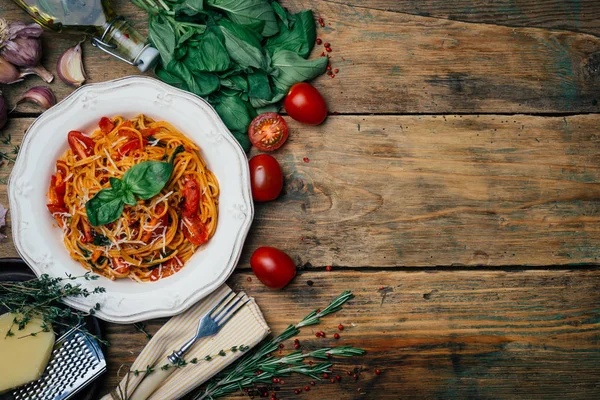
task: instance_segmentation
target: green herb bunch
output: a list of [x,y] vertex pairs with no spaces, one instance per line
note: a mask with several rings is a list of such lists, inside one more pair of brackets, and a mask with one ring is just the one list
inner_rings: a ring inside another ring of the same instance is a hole
[[328,61],[327,56],[307,61],[316,39],[316,28],[313,13],[309,9],[292,15],[275,1],[259,0],[132,0],[133,4],[149,12],[149,40],[160,52],[160,61],[155,71],[158,77],[165,82],[203,97],[211,103],[242,146],[248,151],[250,144],[246,131],[251,120],[260,113],[279,110],[279,104],[293,84],[312,79],[325,72]]
[[322,317],[341,310],[343,304],[354,297],[351,292],[346,291],[341,294],[324,309],[313,311],[297,324],[288,326],[286,330],[278,336],[267,341],[255,350],[248,353],[234,364],[216,375],[195,395],[194,400],[214,399],[225,396],[238,390],[251,387],[258,384],[270,384],[275,377],[289,376],[293,373],[303,374],[320,381],[320,375],[328,371],[332,364],[328,361],[310,364],[304,362],[308,357],[323,360],[328,360],[332,357],[345,357],[363,355],[365,350],[348,346],[343,346],[319,349],[308,352],[296,351],[281,357],[271,355],[278,350],[280,343],[299,334],[299,328],[320,323]]
[[[79,279],[90,280],[95,280],[99,277],[88,272],[81,276],[73,276],[69,275],[65,278],[53,278],[45,274],[38,278],[23,282],[0,282],[0,304],[10,312],[15,314],[11,328],[7,331],[6,336],[18,336],[18,331],[23,329],[34,317],[41,317],[43,321],[40,332],[47,332],[52,330],[56,333],[80,326],[81,331],[89,335],[107,346],[108,342],[100,340],[85,329],[83,324],[84,318],[95,313],[100,307],[98,303],[86,313],[61,305],[61,301],[70,297],[87,297],[92,294],[105,293],[105,288],[97,287],[90,291],[73,282]],[[34,332],[29,335],[35,336],[38,332]]]

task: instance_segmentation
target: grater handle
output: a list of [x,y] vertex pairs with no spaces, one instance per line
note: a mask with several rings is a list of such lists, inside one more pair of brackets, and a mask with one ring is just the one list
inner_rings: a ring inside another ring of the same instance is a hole
[[[133,394],[129,398],[129,400],[145,400],[150,397],[155,390],[165,381],[176,368],[173,364],[169,363],[170,367],[166,370],[161,369],[163,368],[158,368],[144,378],[135,390]],[[156,364],[159,365],[164,365],[162,364]]]

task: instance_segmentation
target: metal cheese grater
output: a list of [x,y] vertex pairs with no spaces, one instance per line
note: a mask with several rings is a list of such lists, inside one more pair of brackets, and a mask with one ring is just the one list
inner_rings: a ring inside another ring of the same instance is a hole
[[79,326],[72,329],[59,338],[54,347],[50,361],[43,374],[38,380],[30,383],[19,388],[12,393],[16,400],[60,400],[69,399],[91,382],[106,370],[106,362],[103,354],[97,342],[80,331]]

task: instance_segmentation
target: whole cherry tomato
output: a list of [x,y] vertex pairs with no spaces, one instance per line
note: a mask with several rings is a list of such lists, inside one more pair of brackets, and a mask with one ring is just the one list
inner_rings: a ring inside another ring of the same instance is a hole
[[255,201],[271,201],[278,197],[283,187],[283,175],[279,164],[276,159],[269,155],[265,154],[260,154],[250,159],[249,163],[252,194]]
[[293,279],[296,274],[296,267],[291,257],[284,252],[274,247],[260,247],[251,255],[250,263],[253,271],[256,276],[262,283],[271,288],[280,289],[284,287]]
[[248,130],[248,136],[253,145],[262,151],[272,151],[277,149],[283,145],[287,139],[288,135],[288,127],[286,122],[279,114],[272,112],[268,112],[257,116],[250,124]]
[[308,83],[300,82],[291,87],[284,101],[284,107],[289,116],[302,123],[313,125],[317,125],[321,123],[326,119],[328,112],[326,103],[318,90]]

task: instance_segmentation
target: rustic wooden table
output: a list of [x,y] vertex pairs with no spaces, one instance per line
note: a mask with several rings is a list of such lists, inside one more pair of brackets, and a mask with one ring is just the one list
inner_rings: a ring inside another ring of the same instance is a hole
[[[300,397],[336,399],[381,398],[600,398],[600,167],[600,4],[596,1],[424,1],[354,0],[336,1],[286,0],[281,3],[294,11],[310,7],[327,23],[317,34],[331,44],[333,66],[340,69],[334,80],[324,75],[315,81],[334,113],[321,127],[307,127],[290,120],[291,134],[286,146],[274,154],[285,173],[285,193],[275,202],[257,205],[255,221],[238,268],[229,283],[255,296],[275,334],[346,289],[352,290],[357,298],[320,328],[331,333],[327,339],[315,339],[313,329],[305,328],[300,338],[306,349],[334,342],[331,335],[340,322],[346,326],[338,343],[367,348],[367,356],[336,362],[335,370],[342,375],[341,383],[321,383]],[[249,255],[261,245],[277,246],[293,256],[301,270],[291,285],[281,292],[267,289],[249,272]],[[132,325],[106,324],[109,365],[103,389],[114,386],[120,365],[131,363],[147,341]],[[138,71],[86,45],[85,63],[90,83],[134,74]],[[11,144],[0,144],[4,152],[19,143],[38,111],[25,105],[10,121],[2,137],[12,136]],[[58,54],[81,38],[46,34],[44,64],[53,70]],[[146,16],[126,0],[117,0],[114,7],[144,33]],[[27,16],[10,1],[2,0],[0,14],[12,20],[25,20]],[[26,88],[41,84],[29,77],[26,83],[3,88],[12,105]],[[289,379],[279,392],[281,398],[293,397],[293,389],[307,384],[306,378]],[[0,246],[0,257],[16,257],[8,226]],[[58,80],[51,85],[60,100],[73,90]],[[342,372],[356,366],[364,369],[357,383]],[[155,332],[166,320],[148,321],[148,331]],[[7,179],[11,165],[0,166],[0,178]],[[6,186],[0,187],[0,202],[7,204]]]

